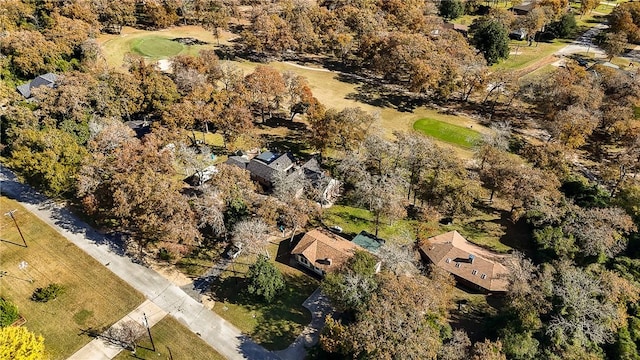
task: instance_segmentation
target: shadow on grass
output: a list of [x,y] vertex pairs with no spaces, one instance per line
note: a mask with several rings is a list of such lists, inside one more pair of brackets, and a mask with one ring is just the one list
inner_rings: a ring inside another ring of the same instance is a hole
[[213,279],[212,290],[216,300],[240,306],[244,311],[236,314],[228,313],[228,320],[234,324],[234,317],[243,322],[242,317],[250,316],[255,319],[256,324],[248,335],[256,342],[270,350],[278,350],[287,348],[311,320],[311,314],[302,307],[302,303],[317,287],[317,282],[313,279],[303,275],[293,275],[285,274],[285,288],[271,303],[267,303],[262,299],[249,294],[246,290],[247,284],[246,279],[238,276],[231,276]]

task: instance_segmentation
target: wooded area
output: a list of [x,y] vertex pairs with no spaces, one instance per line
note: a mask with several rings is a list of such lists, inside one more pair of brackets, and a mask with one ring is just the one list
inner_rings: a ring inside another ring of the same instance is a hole
[[[274,147],[302,158],[316,157],[323,169],[343,182],[340,204],[362,208],[372,214],[375,236],[382,225],[404,220],[413,225],[410,234],[397,234],[388,242],[408,244],[382,251],[383,272],[373,273],[366,254],[356,256],[343,270],[324,279],[323,289],[344,316],[329,320],[315,355],[369,358],[472,359],[640,359],[640,90],[639,68],[618,69],[600,64],[588,68],[571,59],[548,74],[531,76],[491,66],[510,56],[509,35],[520,29],[526,34],[521,46],[535,46],[549,37],[575,38],[576,19],[567,0],[543,0],[524,15],[517,15],[496,1],[342,0],[145,0],[66,0],[52,1],[6,0],[0,12],[0,149],[3,163],[45,194],[69,200],[101,230],[126,234],[128,252],[141,260],[161,252],[173,260],[231,241],[254,254],[264,254],[269,234],[281,226],[294,235],[309,226],[321,225],[324,211],[316,185],[302,177],[274,177],[272,190],[255,184],[247,171],[221,162],[237,150]],[[417,247],[444,222],[461,223],[466,217],[495,212],[530,241],[513,246],[510,285],[494,316],[484,319],[486,338],[475,339],[450,324],[454,283],[450,275],[417,264]],[[359,83],[358,102],[410,112],[422,106],[467,116],[487,128],[468,157],[457,157],[454,146],[409,129],[393,132],[380,125],[380,115],[355,107],[338,108],[320,102],[312,93],[320,86],[291,71],[282,73],[265,62],[273,60],[297,61],[331,70],[343,81]],[[172,57],[167,72],[138,54],[127,54],[125,70],[109,67],[95,38],[102,32],[119,34],[125,26],[156,30],[179,25],[200,25],[219,39],[214,50]],[[611,27],[598,39],[610,60],[640,42],[640,2],[624,2],[607,15]],[[57,73],[56,85],[33,87],[27,99],[15,87],[47,73]],[[209,181],[191,187],[182,180],[216,165]],[[464,14],[474,17],[466,33],[445,25]],[[599,4],[586,0],[574,5],[578,16],[592,12]],[[285,146],[269,137],[275,127],[290,135]],[[219,133],[223,141],[213,146],[195,134]],[[232,60],[263,60],[247,73]],[[144,137],[132,130],[133,123],[150,125]]]

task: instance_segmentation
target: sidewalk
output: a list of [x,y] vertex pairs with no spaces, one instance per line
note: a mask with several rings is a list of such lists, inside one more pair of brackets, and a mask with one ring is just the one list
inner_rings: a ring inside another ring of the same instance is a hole
[[[70,360],[84,360],[88,359],[95,360],[111,360],[122,351],[121,347],[111,344],[100,338],[96,338],[67,359]],[[113,325],[116,326],[127,321],[134,321],[145,327],[143,316],[146,315],[150,328],[166,317],[167,313],[150,301],[146,300],[137,308]]]
[[5,194],[20,202],[24,207],[95,259],[107,267],[161,309],[175,318],[200,337],[223,356],[229,360],[252,359],[279,359],[276,355],[255,343],[234,326],[196,301],[155,271],[134,263],[122,254],[112,240],[98,232],[72,214],[69,210],[39,194],[28,186],[18,182],[12,172],[0,164],[0,189]]

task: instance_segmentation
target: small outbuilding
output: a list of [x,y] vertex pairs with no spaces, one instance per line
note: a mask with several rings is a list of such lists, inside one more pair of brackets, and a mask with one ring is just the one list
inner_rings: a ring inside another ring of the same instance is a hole
[[27,99],[31,97],[31,93],[32,89],[44,86],[51,88],[55,87],[58,76],[53,73],[48,73],[39,76],[27,83],[17,86],[16,90],[23,96]]

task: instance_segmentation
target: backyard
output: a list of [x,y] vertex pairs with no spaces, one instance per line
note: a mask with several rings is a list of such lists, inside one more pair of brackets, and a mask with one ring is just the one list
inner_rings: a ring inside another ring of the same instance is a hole
[[[2,296],[17,305],[20,313],[26,320],[25,327],[44,337],[47,354],[52,359],[65,359],[92,340],[89,336],[81,334],[83,330],[107,327],[114,323],[139,305],[144,300],[142,295],[126,284],[104,266],[96,261],[11,199],[0,197],[0,213],[4,214],[15,209],[15,218],[23,234],[28,247],[24,247],[22,240],[11,218],[7,216],[0,217],[0,268],[7,273],[0,278]],[[36,288],[44,287],[53,282],[63,285],[65,292],[56,299],[45,303],[29,300]]]
[[279,294],[273,302],[269,304],[255,298],[246,292],[246,283],[245,276],[251,263],[255,262],[255,255],[241,255],[213,283],[212,290],[216,301],[213,310],[252,338],[256,342],[270,350],[279,350],[287,348],[311,321],[311,315],[308,310],[302,307],[302,303],[313,293],[319,284],[318,280],[288,265],[289,239],[285,239],[277,243],[270,244],[269,249],[271,260],[283,274],[285,278],[286,286],[283,292]]
[[476,145],[481,140],[481,134],[471,129],[434,119],[430,118],[423,118],[416,121],[413,126],[414,129],[424,134],[433,138],[469,149]]

